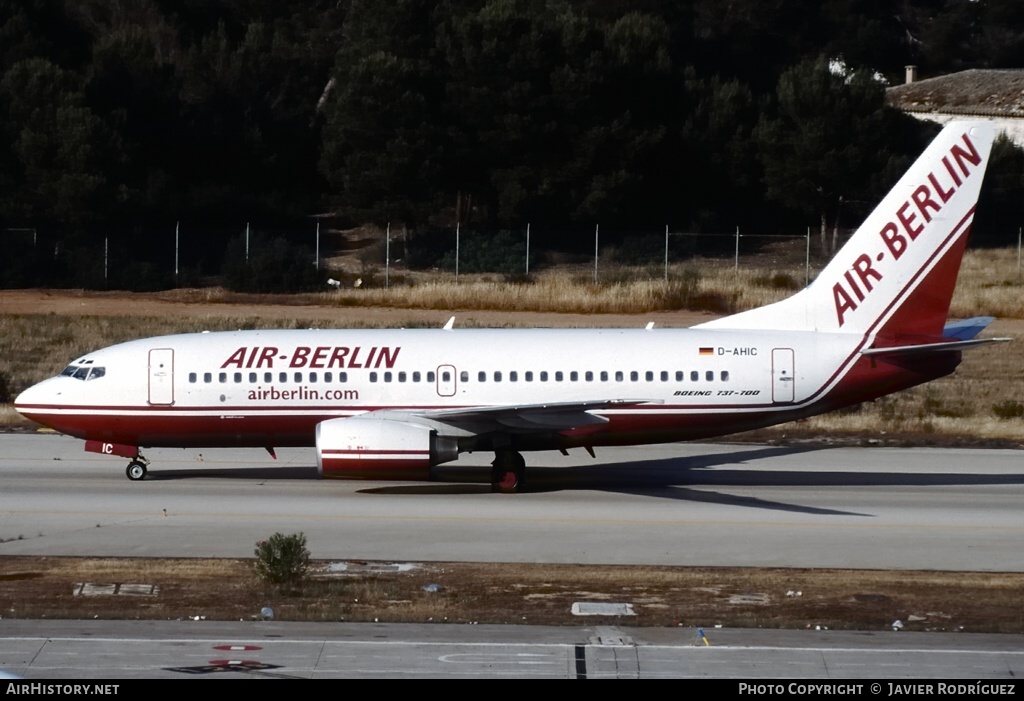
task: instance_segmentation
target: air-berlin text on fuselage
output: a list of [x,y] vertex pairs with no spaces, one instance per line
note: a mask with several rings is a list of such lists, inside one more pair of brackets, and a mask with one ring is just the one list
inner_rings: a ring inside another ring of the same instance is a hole
[[314,347],[298,346],[290,354],[281,352],[279,348],[270,346],[243,346],[234,351],[220,367],[224,368],[233,367],[240,369],[274,368],[276,362],[289,368],[328,369],[337,368],[393,368],[402,347],[320,346]]
[[[956,191],[973,172],[972,168],[980,165],[981,157],[966,133],[962,136],[963,146],[958,143],[954,144],[947,155],[942,157],[940,166],[933,169],[913,191],[910,197],[897,208],[892,219],[884,224],[879,232],[884,247],[874,257],[879,263],[887,254],[898,261],[924,230],[925,226],[950,200]],[[838,323],[840,327],[844,324],[846,314],[855,311],[872,291],[876,282],[880,282],[883,276],[875,267],[870,255],[863,253],[854,260],[851,270],[844,272],[843,279],[833,285],[833,294]]]

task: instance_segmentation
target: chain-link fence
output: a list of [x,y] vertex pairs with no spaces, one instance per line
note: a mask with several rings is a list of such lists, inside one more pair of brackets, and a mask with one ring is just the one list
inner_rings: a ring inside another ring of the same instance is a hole
[[[689,269],[754,267],[782,271],[807,285],[852,232],[821,232],[808,228],[801,232],[688,232],[667,226],[659,231],[644,230],[566,229],[548,230],[531,224],[518,229],[488,230],[458,226],[429,228],[412,233],[381,226],[342,231],[314,223],[304,228],[276,229],[245,224],[234,228],[193,227],[176,223],[161,227],[141,228],[98,238],[53,241],[34,229],[3,230],[4,256],[0,257],[0,287],[64,287],[145,291],[181,287],[225,286],[232,290],[255,292],[291,292],[322,289],[329,279],[351,277],[365,284],[385,287],[401,283],[409,271],[432,272],[459,281],[463,276],[483,273],[500,274],[513,279],[559,271],[598,283],[615,281],[624,276],[668,279]],[[1018,230],[1017,275],[1020,271],[1020,234]]]

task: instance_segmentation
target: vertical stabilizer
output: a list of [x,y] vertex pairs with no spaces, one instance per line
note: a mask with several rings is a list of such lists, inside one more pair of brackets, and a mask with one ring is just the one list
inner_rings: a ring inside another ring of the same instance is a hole
[[697,328],[776,329],[902,335],[941,336],[996,130],[990,122],[964,121],[948,124],[808,288],[785,300],[703,324]]

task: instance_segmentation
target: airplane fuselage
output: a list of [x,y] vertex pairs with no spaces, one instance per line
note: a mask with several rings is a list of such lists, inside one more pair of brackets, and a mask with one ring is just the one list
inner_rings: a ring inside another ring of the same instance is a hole
[[[51,398],[37,403],[29,393],[19,398],[19,408],[26,416],[70,435],[85,439],[143,446],[312,446],[316,425],[325,420],[384,410],[428,412],[450,409],[596,401],[609,399],[638,400],[636,404],[592,411],[603,422],[568,430],[510,432],[515,449],[537,450],[586,445],[620,445],[705,438],[783,422],[877,397],[951,372],[960,356],[914,370],[866,360],[858,355],[869,339],[852,334],[679,329],[467,330],[375,330],[244,331],[159,337],[117,345],[85,356],[70,367],[103,368],[101,377],[57,376],[38,385],[34,394]],[[486,431],[459,444],[465,449],[490,448]]]

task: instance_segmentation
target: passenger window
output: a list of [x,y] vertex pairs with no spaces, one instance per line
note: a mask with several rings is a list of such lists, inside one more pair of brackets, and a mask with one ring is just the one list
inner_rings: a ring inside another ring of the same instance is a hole
[[615,374],[615,379],[617,382],[621,382],[624,380],[624,376],[623,371],[616,371]]
[[339,383],[347,383],[348,378],[347,377],[347,372],[339,372],[338,379]]
[[219,373],[218,379],[220,383],[226,383],[227,381],[227,374],[226,372],[223,372]]
[[603,382],[607,382],[609,378],[608,372],[606,371],[601,371],[600,374],[600,380]]
[[691,371],[690,376],[690,380],[695,382],[699,380],[699,372],[697,371]]
[[257,382],[258,380],[258,374],[254,372],[250,372],[249,375],[249,383],[253,384]]
[[486,382],[486,372],[482,371],[478,371],[478,381],[481,382]]
[[265,372],[264,375],[264,382],[267,383],[272,383],[273,381],[273,374],[270,372]]
[[682,371],[676,371],[675,376],[676,381],[680,381],[678,382],[684,381],[685,377],[685,373]]
[[287,377],[288,377],[286,372],[280,372],[279,375],[279,382],[282,383],[287,383]]
[[636,371],[631,371],[630,374],[630,380],[634,382],[638,381],[639,379],[639,373]]
[[324,375],[324,382],[327,383],[331,383],[333,380],[333,373],[329,372],[325,372]]
[[539,377],[540,381],[543,382],[547,382],[548,380],[548,372],[546,371],[541,371]]
[[714,379],[714,372],[712,371],[706,371],[705,374],[705,379],[708,381],[713,381]]
[[204,382],[207,383],[211,383],[212,381],[212,374],[210,373],[204,373]]
[[518,380],[518,375],[517,371],[510,371],[509,376],[509,380],[512,382],[517,382]]
[[555,374],[555,381],[560,382],[564,381],[563,380],[563,372],[561,371],[556,371]]
[[371,372],[369,375],[369,381],[372,383],[376,383],[377,381],[378,376],[376,372]]
[[235,372],[233,376],[233,379],[235,383],[240,383],[242,382],[242,378],[243,376],[241,372]]
[[588,370],[585,374],[585,380],[588,382],[592,382],[594,378],[593,372]]
[[443,371],[442,374],[442,381],[446,383],[450,382],[451,380],[451,373],[448,371]]
[[[469,382],[469,375],[468,371],[460,371],[460,380],[463,382]],[[419,373],[413,373],[414,381],[419,381],[418,377]]]
[[665,382],[669,381],[669,375],[668,371],[661,371],[660,376],[660,381]]
[[499,371],[495,371],[494,374],[494,381],[497,382],[501,382],[502,380],[502,373]]
[[436,382],[435,381],[436,375],[434,371],[428,371],[426,375],[426,381],[430,383]]
[[646,371],[645,376],[645,380],[648,382],[652,382],[654,379],[654,373],[651,371]]
[[576,382],[579,378],[579,375],[577,371],[573,371],[571,372],[570,373],[570,381]]
[[[421,373],[418,371],[414,371],[412,374],[412,380],[417,383],[421,381]],[[468,373],[463,373],[465,374],[467,379],[468,379]]]
[[297,384],[302,382],[302,378],[303,376],[301,372],[295,372],[294,375],[294,380]]
[[398,373],[398,381],[401,383],[405,383],[407,380],[407,376],[406,372],[403,371]]
[[317,380],[318,376],[316,372],[311,372],[309,375],[309,382],[313,383],[317,382]]
[[384,374],[384,382],[392,382],[392,378],[393,376],[392,372],[388,371],[387,370]]
[[533,380],[533,372],[531,371],[526,371],[524,374],[524,380],[528,382],[532,382]]
[[191,372],[193,373],[189,373],[189,383],[196,383],[198,378],[197,373]]
[[723,381],[728,381],[729,379],[729,372],[727,371],[722,371],[720,374],[720,379]]

